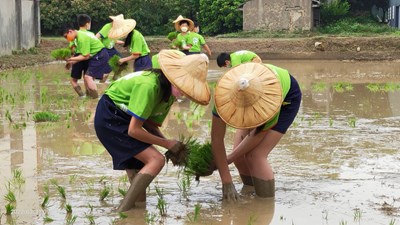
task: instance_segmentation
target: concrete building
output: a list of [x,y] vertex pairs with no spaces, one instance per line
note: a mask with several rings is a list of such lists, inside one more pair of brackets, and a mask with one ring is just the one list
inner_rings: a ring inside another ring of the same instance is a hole
[[400,28],[400,0],[390,0],[389,2],[389,6],[387,14],[388,24],[393,27]]
[[320,0],[293,0],[289,1],[279,0],[250,0],[243,5],[243,30],[247,31],[254,30],[264,30],[277,31],[284,30],[291,31],[302,30],[300,31],[310,30],[319,23],[319,10]]
[[0,0],[0,39],[0,56],[11,54],[15,50],[29,49],[39,44],[40,40],[40,27],[39,0]]

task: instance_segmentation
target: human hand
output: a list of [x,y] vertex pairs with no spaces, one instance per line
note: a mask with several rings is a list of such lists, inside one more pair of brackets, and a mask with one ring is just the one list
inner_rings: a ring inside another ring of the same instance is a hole
[[236,202],[240,197],[236,190],[234,185],[232,184],[234,183],[226,183],[228,184],[223,184],[222,188],[223,190],[223,200],[228,200],[228,202]]
[[174,166],[179,165],[184,165],[186,162],[187,155],[187,151],[186,147],[182,142],[178,141],[177,140],[176,144],[165,153],[165,156],[167,160],[167,163],[170,159]]
[[65,66],[66,71],[67,70],[70,70],[72,66],[72,64],[67,62]]

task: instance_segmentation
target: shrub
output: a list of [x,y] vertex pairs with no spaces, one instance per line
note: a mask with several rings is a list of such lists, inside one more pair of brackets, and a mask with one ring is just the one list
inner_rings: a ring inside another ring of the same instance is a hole
[[350,5],[347,0],[334,0],[329,2],[325,2],[321,7],[321,20],[322,24],[328,24],[338,20],[338,19],[342,18],[347,15],[350,9]]

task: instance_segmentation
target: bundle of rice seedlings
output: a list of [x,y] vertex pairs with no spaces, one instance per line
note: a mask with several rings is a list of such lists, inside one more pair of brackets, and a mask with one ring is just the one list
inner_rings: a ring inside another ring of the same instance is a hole
[[127,69],[128,65],[128,63],[127,62],[120,64],[119,63],[120,56],[116,55],[114,55],[109,59],[108,63],[110,66],[114,74],[113,79],[113,80],[117,80],[120,76],[122,72],[123,71]]
[[177,38],[178,32],[174,31],[169,33],[168,32],[167,39],[171,41],[172,41]]
[[60,116],[56,114],[54,114],[50,112],[38,112],[33,115],[33,120],[36,122],[44,122],[48,121],[53,122],[57,122],[59,120]]
[[210,163],[212,162],[213,158],[212,150],[210,141],[202,144],[197,140],[190,137],[189,139],[182,141],[185,145],[187,150],[188,150],[188,154],[186,164],[184,170],[185,173],[189,175],[194,175],[196,176],[196,180],[198,180],[198,174],[203,174],[209,170]]
[[56,49],[52,51],[51,52],[51,56],[56,59],[59,60],[64,60],[70,57],[71,57],[72,53],[70,48],[58,48],[60,49]]

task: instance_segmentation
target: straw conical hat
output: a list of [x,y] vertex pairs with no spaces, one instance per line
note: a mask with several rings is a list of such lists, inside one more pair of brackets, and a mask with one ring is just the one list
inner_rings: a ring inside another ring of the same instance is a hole
[[179,15],[176,20],[173,21],[175,28],[178,31],[180,31],[180,27],[179,22],[183,21],[187,21],[189,25],[188,30],[188,31],[192,31],[194,28],[194,22],[191,20],[187,18],[185,18],[181,15]]
[[271,119],[279,112],[282,102],[282,90],[280,82],[274,72],[264,65],[257,63],[244,63],[233,68],[223,75],[216,85],[215,94],[215,105],[218,113],[222,120],[233,127],[241,129],[255,128],[263,124]]
[[109,32],[108,37],[112,39],[117,39],[125,36],[131,32],[135,27],[136,25],[136,21],[133,19],[124,19],[123,15],[121,14],[116,16],[110,16],[110,17],[113,21],[112,23],[112,27]]
[[176,51],[172,50],[163,50],[159,53],[159,57],[158,61],[161,69],[169,81],[190,99],[195,102],[202,105],[207,105],[210,100],[210,90],[206,78],[207,78],[208,68],[209,63],[208,58],[205,54],[198,54],[185,56],[180,54]]

